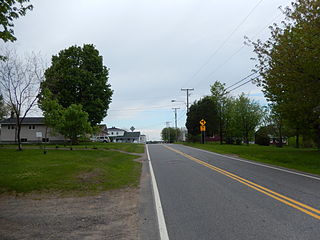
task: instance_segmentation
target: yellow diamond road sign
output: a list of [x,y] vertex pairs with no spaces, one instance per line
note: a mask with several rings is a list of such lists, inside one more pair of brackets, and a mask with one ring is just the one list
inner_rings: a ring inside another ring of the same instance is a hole
[[200,122],[200,125],[204,126],[206,123],[206,122],[203,118]]

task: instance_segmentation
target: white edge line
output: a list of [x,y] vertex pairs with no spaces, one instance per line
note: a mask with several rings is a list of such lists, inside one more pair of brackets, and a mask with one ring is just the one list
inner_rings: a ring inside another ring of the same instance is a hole
[[152,182],[153,190],[154,195],[155,205],[157,216],[159,229],[160,237],[161,240],[169,240],[169,238],[167,230],[164,216],[162,206],[158,189],[157,184],[153,170],[153,169],[150,156],[149,154],[148,145],[146,145],[147,154],[149,165]]
[[251,164],[264,167],[281,171],[289,173],[306,177],[314,179],[320,181],[320,178],[318,177],[313,176],[301,173],[288,170],[275,167],[267,165],[254,162],[241,159],[232,157],[225,155],[209,151],[201,149],[188,146],[182,145],[183,146],[187,147],[201,151],[215,155],[221,156],[227,158],[239,161]]

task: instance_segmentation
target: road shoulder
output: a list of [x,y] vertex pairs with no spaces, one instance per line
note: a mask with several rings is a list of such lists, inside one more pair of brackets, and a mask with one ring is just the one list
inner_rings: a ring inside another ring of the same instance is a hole
[[150,171],[148,157],[147,159],[146,155],[141,159],[142,165],[142,169],[140,182],[139,213],[139,239],[144,240],[160,240],[157,217],[156,212],[152,187]]

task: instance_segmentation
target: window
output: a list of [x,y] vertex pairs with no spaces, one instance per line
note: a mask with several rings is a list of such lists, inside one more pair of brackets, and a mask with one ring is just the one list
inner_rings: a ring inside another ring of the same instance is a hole
[[27,142],[27,138],[21,138],[21,142]]
[[8,129],[10,129],[10,125],[8,125]]
[[29,129],[31,129],[31,125],[29,125]]
[[42,138],[42,142],[49,142],[49,138]]
[[34,128],[32,129],[35,129],[35,125],[31,126]]
[[113,135],[113,132],[111,132],[111,135]]

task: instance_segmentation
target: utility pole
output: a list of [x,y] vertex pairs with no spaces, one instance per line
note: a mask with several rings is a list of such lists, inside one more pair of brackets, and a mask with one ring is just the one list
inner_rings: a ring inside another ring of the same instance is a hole
[[194,91],[194,88],[181,88],[181,91],[186,91],[187,93],[187,114],[189,111],[189,95],[190,97],[189,91]]
[[175,127],[177,130],[177,110],[181,108],[171,108],[174,110],[175,116]]
[[171,108],[174,110],[175,116],[175,131],[176,141],[178,141],[178,136],[177,121],[177,110],[181,108]]

